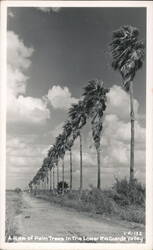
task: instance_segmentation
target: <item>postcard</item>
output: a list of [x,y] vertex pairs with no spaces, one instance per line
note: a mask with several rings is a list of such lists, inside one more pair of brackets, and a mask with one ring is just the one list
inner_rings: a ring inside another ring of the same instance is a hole
[[0,105],[1,113],[0,117],[1,125],[0,145],[1,149],[1,185],[1,208],[0,212],[1,228],[0,249],[6,249],[134,249],[151,250],[153,246],[152,238],[153,230],[153,173],[152,169],[153,129],[153,61],[152,57],[153,41],[153,3],[148,1],[26,1],[1,1],[1,62]]

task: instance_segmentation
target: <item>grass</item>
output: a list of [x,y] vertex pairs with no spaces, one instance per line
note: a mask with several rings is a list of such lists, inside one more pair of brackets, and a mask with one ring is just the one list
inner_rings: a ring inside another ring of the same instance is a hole
[[82,211],[89,212],[94,214],[98,214],[110,216],[115,216],[123,220],[125,220],[138,223],[145,224],[145,187],[140,184],[137,180],[134,180],[133,183],[129,183],[126,179],[120,180],[116,179],[115,183],[111,189],[107,190],[100,190],[96,188],[91,188],[91,190],[85,190],[81,192],[81,194],[77,191],[68,192],[63,195],[47,191],[41,191],[37,193],[37,197],[42,198],[61,205],[61,206],[73,208],[80,212]]
[[120,210],[120,214],[119,214],[121,219],[128,220],[126,221],[134,222],[138,223],[145,224],[145,210],[143,208],[134,206],[131,205],[131,206],[126,207],[126,209],[122,209]]
[[14,235],[17,235],[17,229],[15,224],[14,221],[15,216],[19,215],[21,213],[22,201],[22,195],[23,194],[12,191],[7,191],[6,194],[6,224],[5,222],[6,227],[5,234],[6,242],[10,242],[12,241],[8,239],[11,238],[11,240]]

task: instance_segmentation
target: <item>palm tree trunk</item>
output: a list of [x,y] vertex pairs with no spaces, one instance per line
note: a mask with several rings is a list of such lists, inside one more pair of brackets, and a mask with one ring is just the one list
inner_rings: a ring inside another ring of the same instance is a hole
[[57,169],[57,188],[58,190],[59,177],[59,165],[58,164],[56,165]]
[[100,189],[101,187],[101,178],[100,165],[100,146],[96,148],[97,152],[97,164],[98,168],[97,177],[97,188]]
[[62,160],[62,192],[64,195],[64,157]]
[[52,189],[52,171],[51,173],[52,169],[50,167],[50,192]]
[[47,190],[48,183],[48,179],[46,174],[46,184],[45,182],[46,186],[45,184],[45,190]]
[[72,150],[70,148],[70,192],[72,189]]
[[46,183],[47,181],[46,188],[48,192],[49,189],[49,177],[48,170],[47,170]]
[[130,111],[131,127],[131,138],[130,153],[130,182],[132,182],[134,178],[134,112],[133,97],[133,83],[131,80],[129,89],[130,97]]
[[44,192],[46,188],[46,178],[44,178]]
[[82,191],[83,181],[83,179],[82,176],[83,178],[82,173],[82,136],[81,131],[79,135],[80,141],[80,191]]
[[44,178],[44,192],[46,188],[46,178]]
[[44,190],[44,178],[43,180],[43,192]]
[[44,190],[44,178],[43,180],[43,192]]
[[53,167],[53,191],[54,193],[55,185],[55,178],[54,165]]

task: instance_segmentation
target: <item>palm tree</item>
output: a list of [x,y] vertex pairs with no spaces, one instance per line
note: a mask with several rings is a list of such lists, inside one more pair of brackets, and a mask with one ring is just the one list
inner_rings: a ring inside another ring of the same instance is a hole
[[49,171],[50,175],[50,179],[49,177],[50,181],[50,185],[49,189],[51,192],[52,188],[52,168],[49,169],[50,173]]
[[32,181],[30,181],[28,185],[29,186],[30,194],[32,191]]
[[64,125],[63,127],[64,133],[66,137],[66,147],[68,151],[69,149],[70,159],[70,192],[72,189],[72,147],[74,142],[73,135],[73,128],[72,123],[68,120],[67,120]]
[[62,192],[64,193],[64,158],[66,149],[66,145],[65,142],[66,138],[64,134],[64,133],[60,134],[59,134],[57,138],[56,136],[56,140],[55,144],[57,149],[58,155],[62,160],[62,177],[63,187],[62,191],[63,190]]
[[88,84],[84,89],[84,94],[83,92],[84,100],[84,104],[87,115],[91,118],[92,130],[92,134],[95,146],[97,153],[97,164],[98,168],[97,177],[97,187],[99,190],[101,186],[100,169],[100,143],[102,128],[102,124],[103,112],[105,111],[106,107],[106,100],[107,102],[106,94],[107,94],[109,90],[104,88],[104,85],[102,81],[96,80],[92,80],[88,82]]
[[[101,122],[101,118],[106,107],[105,102],[105,95],[109,91],[103,88],[103,84],[97,81],[90,81],[88,85],[85,89],[85,93],[83,94],[83,98],[77,104],[73,104],[69,110],[69,121],[67,121],[63,128],[63,132],[56,138],[55,145],[49,150],[48,155],[44,160],[41,168],[39,174],[40,174],[40,178],[43,182],[50,168],[54,168],[55,164],[58,166],[58,162],[60,157],[62,160],[62,172],[63,192],[64,194],[64,156],[66,151],[69,150],[70,152],[70,190],[72,187],[72,155],[71,148],[76,138],[79,136],[80,140],[80,192],[82,189],[83,184],[82,177],[82,139],[81,130],[86,123],[88,117],[92,117],[92,124],[93,136],[97,150],[98,166],[98,175],[100,180],[100,156],[99,150],[100,146],[100,136],[102,128]],[[98,188],[100,188],[100,182],[98,180]],[[57,173],[57,178],[59,176]],[[58,180],[57,183],[58,185]]]
[[49,171],[48,171],[50,168],[51,167],[52,169],[52,165],[50,166],[50,158],[48,156],[47,154],[47,158],[46,156],[43,162],[43,166],[45,174],[46,184],[46,189],[50,190],[48,189],[50,189],[49,180]]
[[73,129],[73,137],[74,141],[79,135],[80,143],[80,191],[82,191],[83,183],[82,165],[82,136],[81,131],[82,127],[86,124],[87,117],[86,114],[84,107],[84,103],[81,99],[78,103],[79,104],[72,104],[71,108],[69,110],[69,117],[70,117]]
[[42,183],[42,191],[44,188],[44,184],[43,186],[44,182],[45,171],[43,167],[44,166],[42,166],[39,171],[38,173],[40,180]]
[[44,185],[43,184],[44,184],[45,174],[46,176],[45,171],[46,171],[43,166],[42,164],[42,166],[39,170],[36,175],[38,175],[41,182],[42,182],[42,191],[44,189]]
[[57,185],[59,181],[59,176],[58,161],[58,151],[56,147],[56,145],[52,145],[48,152],[48,156],[49,160],[50,164],[49,162],[49,167],[51,167],[53,176],[53,184],[52,182],[53,186],[53,191],[55,187],[55,182],[54,173],[55,175],[54,170],[56,165],[57,169]]
[[112,63],[112,67],[120,72],[123,80],[123,87],[128,93],[129,91],[130,99],[130,109],[131,131],[131,135],[130,160],[130,181],[131,183],[134,179],[134,122],[135,118],[134,115],[133,94],[133,80],[135,76],[137,70],[138,70],[142,67],[144,59],[144,44],[142,41],[138,40],[139,34],[139,33],[138,29],[129,25],[125,26],[124,26],[117,30],[113,32],[113,38],[111,44],[111,50],[113,59]]

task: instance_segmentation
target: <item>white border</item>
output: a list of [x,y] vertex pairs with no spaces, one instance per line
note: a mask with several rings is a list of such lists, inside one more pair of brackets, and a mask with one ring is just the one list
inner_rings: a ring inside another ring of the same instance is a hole
[[[1,37],[0,48],[1,63],[0,72],[0,138],[0,161],[1,165],[0,174],[0,192],[1,190],[0,201],[1,206],[0,213],[0,249],[62,249],[71,249],[75,250],[82,249],[111,249],[115,250],[124,249],[138,249],[149,250],[153,249],[153,238],[152,240],[153,232],[153,184],[152,186],[153,178],[153,130],[153,61],[153,57],[152,53],[153,49],[153,2],[147,1],[77,1],[10,1],[5,0],[0,3],[0,20],[1,28],[0,33]],[[129,243],[129,244],[124,243],[120,244],[104,243],[91,244],[87,243],[5,243],[4,233],[5,223],[5,164],[6,158],[5,154],[6,148],[6,82],[6,38],[7,16],[7,7],[15,7],[20,7],[146,7],[147,9],[147,74],[146,97],[146,194],[146,243],[142,244]]]

